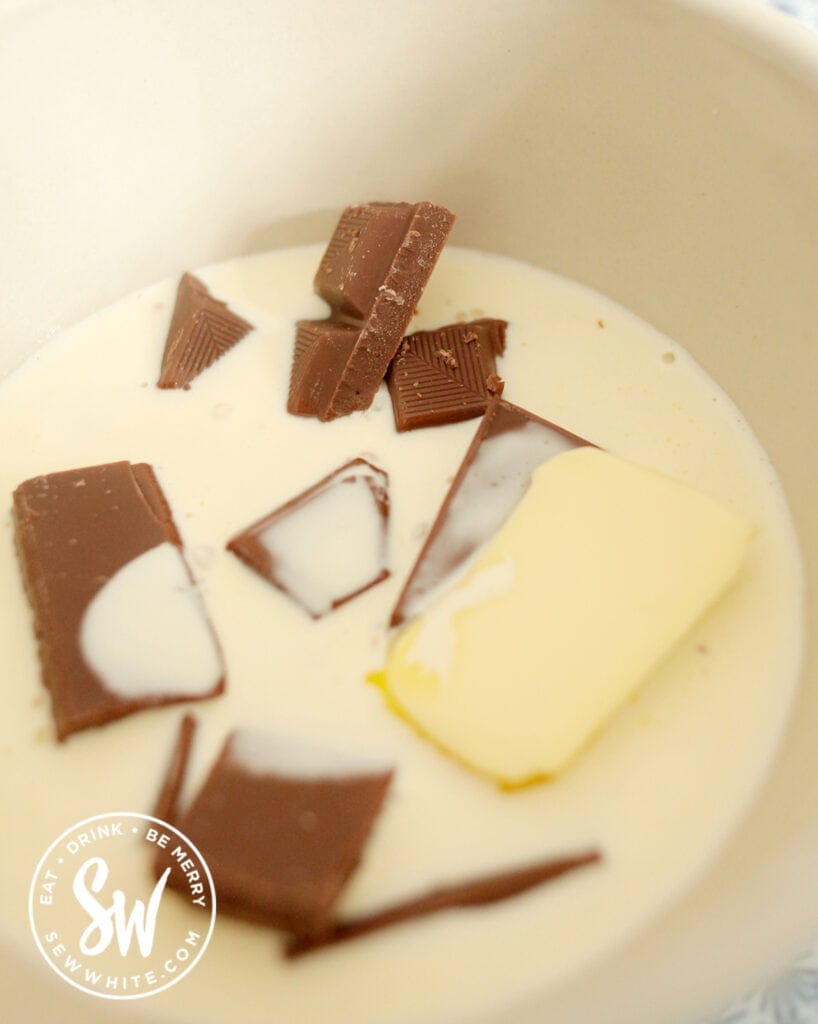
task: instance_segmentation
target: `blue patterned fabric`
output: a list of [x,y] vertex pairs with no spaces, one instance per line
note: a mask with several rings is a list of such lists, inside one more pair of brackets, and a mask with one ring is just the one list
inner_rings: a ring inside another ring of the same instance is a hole
[[793,16],[812,29],[818,31],[818,0],[764,0],[768,5]]
[[776,981],[749,996],[734,1003],[719,1016],[710,1020],[706,1024],[818,1024],[818,946],[809,953],[798,959],[791,969]]

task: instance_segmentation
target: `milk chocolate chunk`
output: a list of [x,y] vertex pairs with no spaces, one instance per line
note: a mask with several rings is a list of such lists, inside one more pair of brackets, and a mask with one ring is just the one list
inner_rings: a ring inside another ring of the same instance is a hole
[[101,725],[147,707],[215,696],[224,689],[224,671],[220,651],[182,553],[182,544],[169,507],[150,465],[122,462],[38,476],[21,484],[14,493],[14,517],[17,547],[24,583],[33,611],[44,685],[49,689],[58,739],[87,727]]
[[192,380],[222,356],[253,329],[251,325],[228,308],[227,304],[213,297],[205,285],[191,274],[185,273],[179,283],[175,306],[165,346],[158,386],[164,389],[189,388]]
[[546,460],[563,451],[592,443],[494,395],[490,400],[488,407],[399,598],[391,618],[392,626],[398,625],[422,611],[439,587],[467,562],[470,557],[499,530],[527,490],[533,471]]
[[181,721],[176,741],[160,792],[154,805],[153,816],[169,823],[173,822],[178,818],[180,793],[187,773],[197,722],[193,715],[186,714]]
[[288,402],[288,412],[297,415],[314,416],[326,406],[360,333],[360,329],[347,324],[326,320],[322,321],[298,321],[297,326]]
[[251,568],[297,603],[317,619],[374,586],[389,576],[386,562],[389,503],[387,474],[360,457],[351,461],[233,537],[226,546]]
[[571,856],[549,859],[529,866],[476,879],[436,890],[369,915],[336,922],[329,928],[310,934],[296,936],[287,943],[286,954],[289,959],[352,939],[383,928],[448,909],[489,905],[514,896],[576,870],[599,862],[602,858],[597,850],[589,850]]
[[[388,766],[287,737],[270,736],[253,731],[237,730],[229,736],[203,785],[187,810],[173,823],[199,848],[211,871],[221,911],[302,935],[326,927],[342,889],[359,862],[390,785],[393,771]],[[160,874],[165,865],[161,853],[155,864]]]
[[345,321],[361,330],[340,366],[334,364],[331,371],[318,359],[312,371],[330,373],[333,381],[320,383],[320,399],[312,397],[312,377],[304,371],[292,375],[288,407],[292,412],[314,407],[318,418],[326,421],[369,407],[394,356],[454,222],[454,215],[443,207],[425,201],[417,204],[370,203],[345,210],[316,273],[315,288],[332,306],[332,321]]
[[396,427],[399,432],[462,421],[485,414],[490,395],[497,385],[496,360],[504,351],[507,322],[503,320],[485,318],[465,323],[456,323],[433,330],[416,332],[404,339],[390,367],[387,380],[392,401]]
[[410,203],[380,203],[376,202],[345,209],[329,242],[314,279],[314,289],[336,312],[361,320],[366,319],[378,296],[378,291],[388,275],[394,259],[409,230],[416,208]]

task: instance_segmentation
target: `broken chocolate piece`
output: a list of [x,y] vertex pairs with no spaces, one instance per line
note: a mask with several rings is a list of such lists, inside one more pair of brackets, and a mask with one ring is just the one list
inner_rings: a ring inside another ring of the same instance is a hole
[[214,696],[224,690],[224,671],[220,651],[182,553],[181,541],[165,497],[150,465],[122,462],[33,477],[14,491],[14,517],[18,552],[24,583],[33,610],[44,684],[49,689],[58,739],[87,727],[100,725],[148,707]]
[[[219,910],[303,935],[325,927],[336,901],[359,861],[390,784],[393,772],[389,767],[292,739],[239,730],[229,736],[201,789],[179,821],[169,821],[194,843],[210,867],[219,901]],[[167,864],[168,852],[160,851],[155,866],[159,874]]]
[[311,934],[295,936],[288,942],[285,951],[287,957],[292,958],[355,938],[394,924],[454,908],[481,906],[501,901],[578,869],[601,861],[601,855],[596,849],[571,856],[547,860],[540,863],[435,890],[429,893],[365,916],[337,922],[328,929]]
[[292,411],[316,408],[314,414],[326,421],[369,407],[399,345],[454,222],[454,215],[443,207],[425,201],[417,204],[372,203],[345,209],[316,274],[314,289],[330,303],[334,314],[328,323],[344,319],[361,330],[340,366],[332,359],[329,365],[319,357],[323,349],[314,346],[312,373],[322,373],[319,402],[313,392],[314,383],[305,363],[292,375],[288,408]]
[[503,524],[519,502],[528,487],[533,471],[548,458],[573,447],[592,443],[496,396],[490,399],[488,407],[393,611],[390,625],[397,626],[423,609],[439,586],[466,562]]
[[485,413],[492,388],[496,388],[496,357],[504,352],[507,323],[501,320],[485,318],[465,323],[456,323],[431,331],[419,331],[405,338],[390,367],[387,380],[394,410],[396,429],[400,432],[422,427],[435,426],[467,420]]
[[179,798],[187,771],[197,722],[193,715],[186,714],[181,721],[176,742],[160,793],[154,805],[153,816],[168,823],[172,823],[178,816]]
[[388,275],[396,254],[407,236],[416,207],[409,203],[376,203],[345,208],[329,242],[314,279],[314,289],[336,312],[360,320],[366,320]]
[[288,401],[288,412],[297,415],[317,415],[319,410],[325,407],[340,375],[360,334],[360,329],[351,325],[329,321],[298,321]]
[[176,303],[166,341],[158,385],[162,389],[189,388],[192,380],[235,345],[253,329],[251,325],[229,309],[227,304],[213,297],[203,283],[187,272],[181,279],[177,291]]
[[299,604],[315,618],[319,618],[389,577],[386,561],[387,524],[389,515],[388,474],[359,457],[346,464],[276,510],[265,516],[232,538],[226,546],[251,568]]

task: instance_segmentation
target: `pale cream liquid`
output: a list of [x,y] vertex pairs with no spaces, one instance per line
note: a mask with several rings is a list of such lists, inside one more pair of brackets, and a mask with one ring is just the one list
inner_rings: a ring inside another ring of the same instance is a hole
[[[439,915],[288,964],[278,956],[276,933],[221,917],[203,961],[179,985],[151,999],[116,1007],[118,1018],[340,1024],[457,1019],[560,979],[623,939],[678,895],[715,853],[744,809],[767,767],[794,691],[801,643],[801,574],[796,544],[775,472],[732,403],[681,349],[608,299],[554,275],[504,258],[447,249],[421,302],[416,329],[485,314],[510,320],[505,396],[621,455],[692,483],[754,522],[758,531],[740,581],[570,770],[553,783],[508,795],[445,758],[389,713],[364,675],[382,664],[388,614],[477,422],[396,435],[385,389],[370,411],[327,424],[287,416],[285,402],[295,318],[324,315],[309,285],[322,249],[313,246],[232,261],[201,272],[204,282],[258,328],[184,393],[154,388],[177,282],[147,288],[61,335],[0,386],[1,490],[7,503],[16,484],[36,474],[123,459],[152,462],[164,487],[225,651],[230,679],[226,696],[194,707],[201,723],[187,792],[194,790],[230,728],[247,725],[389,758],[399,767],[391,797],[341,909],[357,913],[429,887],[593,844],[605,850],[606,863],[494,907]],[[5,681],[0,741],[5,836],[0,875],[1,934],[26,956],[37,957],[26,916],[28,886],[39,857],[55,836],[79,819],[111,810],[150,811],[182,711],[178,706],[147,713],[55,743],[6,513],[0,545],[1,641]],[[223,549],[232,534],[357,454],[391,474],[390,579],[317,623]],[[169,896],[161,913],[175,913]]]

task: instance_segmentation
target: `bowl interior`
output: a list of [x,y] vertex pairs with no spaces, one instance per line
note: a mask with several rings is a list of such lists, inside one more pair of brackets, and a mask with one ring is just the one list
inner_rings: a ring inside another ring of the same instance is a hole
[[[3,21],[0,91],[19,100],[0,109],[4,153],[0,211],[6,258],[0,264],[4,312],[0,373],[10,369],[57,329],[150,280],[233,254],[326,237],[336,209],[355,198],[435,198],[460,214],[455,241],[539,263],[605,292],[685,345],[736,400],[767,449],[786,487],[812,580],[818,572],[818,498],[809,441],[818,432],[815,255],[818,220],[818,44],[771,13],[730,3],[633,0],[518,0],[513,5],[420,0],[409,7],[359,0],[353,5],[199,1],[157,4],[74,2],[0,4]],[[608,1024],[646,1014],[680,1021],[714,1004],[796,949],[818,923],[818,893],[801,885],[818,854],[818,816],[803,809],[816,805],[818,754],[808,726],[818,712],[818,666],[811,652],[797,709],[772,779],[720,863],[681,907],[600,971],[593,996],[576,984],[555,995],[537,1020],[592,1020],[599,989],[605,988]],[[718,962],[703,950],[720,947]]]

